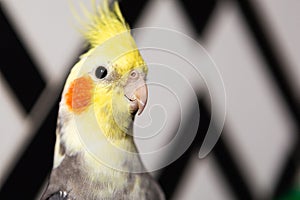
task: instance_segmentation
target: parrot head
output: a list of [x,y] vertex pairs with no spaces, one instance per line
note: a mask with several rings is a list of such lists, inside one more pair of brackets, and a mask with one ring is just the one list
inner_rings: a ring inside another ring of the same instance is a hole
[[114,138],[123,137],[132,127],[134,116],[142,113],[147,101],[148,90],[145,81],[148,69],[131,35],[130,30],[121,13],[117,1],[111,10],[106,0],[104,4],[101,8],[97,8],[97,13],[88,15],[90,23],[86,25],[86,29],[84,35],[90,46],[88,52],[82,55],[79,62],[74,66],[67,80],[63,94],[63,103],[69,112],[76,116],[95,117],[99,127],[105,136],[109,138]]

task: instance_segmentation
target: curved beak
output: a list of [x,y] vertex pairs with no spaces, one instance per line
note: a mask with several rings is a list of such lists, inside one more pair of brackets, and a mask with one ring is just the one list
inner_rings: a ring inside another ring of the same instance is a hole
[[125,96],[130,102],[130,110],[132,113],[136,113],[137,112],[139,116],[143,111],[146,105],[148,97],[148,89],[143,76],[134,74],[138,77],[132,77],[130,76],[124,88],[124,92]]
[[148,96],[148,89],[146,84],[144,84],[144,85],[136,89],[134,95],[136,98],[136,99],[138,106],[138,115],[140,115],[143,111],[146,105]]

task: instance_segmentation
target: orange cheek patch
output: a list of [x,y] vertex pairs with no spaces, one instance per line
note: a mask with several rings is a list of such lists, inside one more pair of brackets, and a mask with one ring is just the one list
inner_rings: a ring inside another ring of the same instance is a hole
[[91,78],[87,76],[86,76],[76,79],[71,83],[69,88],[66,94],[65,95],[66,103],[69,109],[74,112],[76,113],[80,113],[86,109],[90,105],[92,98],[92,91],[94,86]]

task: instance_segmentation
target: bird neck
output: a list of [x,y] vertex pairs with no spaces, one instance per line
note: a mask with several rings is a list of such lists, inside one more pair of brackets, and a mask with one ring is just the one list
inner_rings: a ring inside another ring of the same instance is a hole
[[[83,158],[82,162],[93,171],[99,171],[99,169],[104,170],[111,171],[112,168],[120,171],[133,172],[143,171],[144,168],[141,161],[131,133],[126,133],[118,126],[113,121],[111,116],[106,116],[106,118],[100,120],[100,124],[106,122],[105,129],[102,129],[103,126],[99,125],[99,118],[95,117],[95,113],[91,110],[79,115],[70,115],[70,118],[64,123],[63,134],[58,133],[57,143],[65,144],[66,154],[71,155],[78,154],[82,154]],[[107,137],[107,133],[102,132],[107,129],[114,131],[109,134],[117,134],[113,137]],[[57,148],[59,149],[61,145],[56,144]],[[59,154],[60,150],[56,150],[56,154]],[[56,155],[56,159],[60,157]]]

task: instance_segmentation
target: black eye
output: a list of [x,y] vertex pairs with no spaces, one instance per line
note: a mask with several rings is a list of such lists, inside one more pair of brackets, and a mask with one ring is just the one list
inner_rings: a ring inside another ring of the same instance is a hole
[[105,67],[101,66],[99,66],[95,71],[95,76],[99,79],[104,79],[102,78],[106,77],[107,73],[107,69]]

